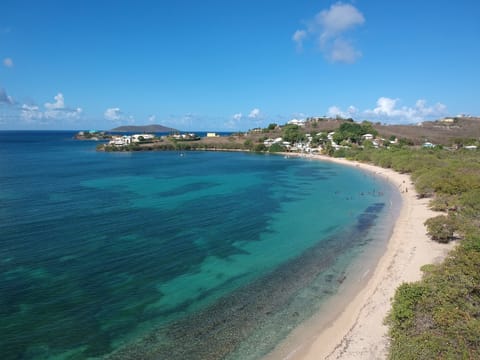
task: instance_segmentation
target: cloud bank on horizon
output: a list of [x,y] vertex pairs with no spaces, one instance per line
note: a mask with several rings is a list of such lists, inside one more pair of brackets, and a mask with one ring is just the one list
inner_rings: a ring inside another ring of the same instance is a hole
[[55,101],[51,103],[46,102],[43,109],[36,105],[31,105],[23,104],[21,107],[21,114],[20,112],[21,119],[28,123],[33,123],[37,122],[41,124],[51,124],[52,122],[65,120],[72,121],[80,119],[83,111],[80,107],[73,109],[65,106],[64,97],[62,93],[58,93],[54,98]]
[[[401,124],[406,124],[441,118],[449,114],[447,106],[441,103],[428,106],[426,100],[422,99],[417,100],[414,106],[401,105],[401,100],[397,98],[380,97],[376,102],[376,106],[371,109],[360,110],[352,104],[344,110],[340,107],[335,105],[330,106],[325,113],[300,114],[304,117],[325,115],[332,117],[352,118],[356,120],[369,120],[377,122]],[[19,111],[19,121],[32,125],[46,126],[54,124],[58,125],[60,121],[64,121],[81,126],[84,115],[82,108],[70,108],[65,105],[65,100],[62,93],[55,94],[53,102],[45,102],[43,108],[33,104],[17,104],[13,98],[6,93],[5,89],[0,88],[0,108],[5,107],[14,112]],[[220,123],[219,130],[237,130],[241,128],[247,129],[264,125],[281,120],[285,122],[294,117],[298,117],[298,113],[285,116],[268,116],[258,108],[254,108],[245,115],[240,112],[234,114]],[[208,128],[208,124],[202,116],[190,114],[176,116],[172,115],[160,122],[166,125],[174,127],[179,125],[188,126],[190,130],[203,130],[195,127],[195,123]],[[131,115],[127,115],[118,107],[106,108],[102,117],[115,126],[123,124],[135,124],[137,120]],[[158,117],[151,114],[142,124],[146,122],[152,124]]]
[[339,116],[343,118],[365,119],[389,123],[393,122],[398,123],[414,123],[432,119],[437,119],[448,115],[448,111],[447,106],[441,103],[437,103],[432,106],[427,106],[427,101],[423,99],[418,99],[413,107],[403,106],[399,107],[400,99],[394,99],[386,97],[380,97],[376,103],[376,107],[372,109],[368,109],[360,111],[353,105],[349,106],[345,111],[336,106],[331,106],[328,110],[327,114],[331,117]]

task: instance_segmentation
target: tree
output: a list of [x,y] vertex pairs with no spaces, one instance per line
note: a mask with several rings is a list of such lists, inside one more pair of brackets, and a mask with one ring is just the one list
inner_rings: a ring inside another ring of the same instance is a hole
[[363,140],[363,147],[366,149],[373,149],[374,147],[373,142],[369,140],[365,140],[364,142]]
[[341,124],[338,130],[334,133],[333,139],[335,142],[340,143],[343,141],[346,141],[359,144],[362,138],[362,135],[367,134],[377,135],[378,133],[373,127],[372,123],[365,121],[361,124],[350,122],[345,122]]
[[282,136],[285,141],[293,142],[303,140],[305,139],[305,134],[304,134],[299,126],[294,124],[288,124],[283,127],[282,132]]
[[327,142],[324,147],[324,153],[330,156],[331,156],[335,153],[335,149],[334,148],[330,142]]
[[361,125],[362,129],[362,135],[367,134],[371,134],[375,136],[378,135],[378,131],[374,128],[372,123],[366,120],[364,120]]
[[256,152],[262,152],[267,150],[266,146],[262,143],[260,144],[256,144],[253,149]]
[[273,153],[274,152],[281,152],[285,151],[285,148],[281,145],[277,143],[273,143],[269,148],[269,152]]
[[276,129],[275,128],[277,127],[277,124],[275,123],[270,123],[267,128],[269,130],[271,131]]

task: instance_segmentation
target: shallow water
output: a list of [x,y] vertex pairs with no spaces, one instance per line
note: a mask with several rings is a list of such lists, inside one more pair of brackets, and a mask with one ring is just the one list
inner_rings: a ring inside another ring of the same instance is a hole
[[0,351],[5,359],[41,359],[54,357],[76,359],[106,357],[118,358],[219,359],[256,359],[266,354],[296,326],[316,312],[327,297],[335,293],[343,280],[349,264],[369,248],[384,245],[393,214],[390,205],[392,190],[388,184],[357,169],[334,164],[264,155],[235,153],[188,152],[183,156],[176,152],[96,153],[95,143],[74,141],[70,132],[0,132],[0,315]]

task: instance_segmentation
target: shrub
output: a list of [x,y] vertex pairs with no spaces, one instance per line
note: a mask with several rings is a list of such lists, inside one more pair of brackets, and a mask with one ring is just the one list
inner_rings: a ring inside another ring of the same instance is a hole
[[269,148],[269,152],[273,153],[274,152],[281,152],[285,151],[285,148],[281,145],[277,143],[273,143]]
[[453,236],[456,229],[455,220],[451,216],[439,215],[438,216],[428,219],[425,223],[427,230],[428,235],[434,240],[443,243],[448,243],[455,236]]
[[266,146],[262,143],[263,144],[258,144],[254,146],[253,150],[256,152],[262,152],[267,150]]

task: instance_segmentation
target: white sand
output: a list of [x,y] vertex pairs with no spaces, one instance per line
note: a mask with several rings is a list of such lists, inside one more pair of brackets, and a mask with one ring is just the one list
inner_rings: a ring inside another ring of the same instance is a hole
[[415,190],[408,175],[398,173],[392,170],[341,159],[336,159],[318,155],[313,158],[354,166],[373,172],[379,176],[383,176],[398,187],[402,194],[403,202],[399,217],[395,225],[386,250],[368,282],[341,311],[337,317],[326,326],[320,327],[313,338],[300,336],[304,330],[300,328],[294,331],[286,342],[271,353],[266,359],[310,360],[331,359],[385,359],[388,351],[388,329],[383,322],[391,306],[391,300],[397,287],[404,282],[418,281],[422,274],[420,269],[423,265],[441,261],[453,247],[453,244],[446,245],[433,242],[426,234],[424,222],[437,214],[428,208],[429,199],[417,199]]

